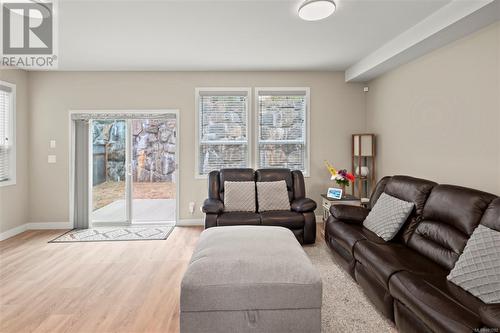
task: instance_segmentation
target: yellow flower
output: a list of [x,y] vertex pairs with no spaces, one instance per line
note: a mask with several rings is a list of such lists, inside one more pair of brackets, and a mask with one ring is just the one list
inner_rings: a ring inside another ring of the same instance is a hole
[[329,172],[331,173],[332,177],[336,176],[337,172],[337,171],[329,162],[325,160],[324,162]]

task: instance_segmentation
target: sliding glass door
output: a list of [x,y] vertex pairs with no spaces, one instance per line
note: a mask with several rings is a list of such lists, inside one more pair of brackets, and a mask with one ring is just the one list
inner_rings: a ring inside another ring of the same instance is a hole
[[135,119],[131,121],[132,141],[132,154],[131,158],[132,168],[132,221],[139,223],[154,223],[158,221],[175,221],[176,214],[176,119],[165,120],[145,119]]
[[90,160],[92,164],[92,222],[109,223],[128,223],[127,204],[127,174],[126,170],[127,162],[127,122],[124,120],[92,120],[90,128],[91,132],[91,156]]
[[177,212],[177,204],[176,200],[177,192],[177,124],[176,113],[157,118],[99,119],[91,119],[89,129],[89,155],[91,190],[90,199],[91,203],[90,226],[144,224],[175,224]]

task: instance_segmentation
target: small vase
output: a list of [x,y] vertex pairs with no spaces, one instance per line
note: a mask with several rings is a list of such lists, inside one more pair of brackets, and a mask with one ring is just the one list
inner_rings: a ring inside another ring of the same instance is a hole
[[342,197],[343,199],[346,195],[346,185],[336,184],[335,187],[342,190]]

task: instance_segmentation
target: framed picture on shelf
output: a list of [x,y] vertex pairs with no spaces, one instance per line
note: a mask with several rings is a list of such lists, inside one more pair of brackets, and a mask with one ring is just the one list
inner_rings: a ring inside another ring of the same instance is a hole
[[328,198],[336,199],[340,199],[342,198],[342,194],[343,190],[339,188],[328,188],[327,195]]

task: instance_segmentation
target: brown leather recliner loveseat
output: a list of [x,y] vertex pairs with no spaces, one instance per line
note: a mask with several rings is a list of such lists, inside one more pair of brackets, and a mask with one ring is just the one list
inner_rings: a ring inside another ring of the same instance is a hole
[[[311,244],[315,242],[316,232],[316,221],[314,211],[317,205],[313,200],[305,197],[305,191],[304,178],[301,171],[292,171],[288,169],[260,169],[255,171],[252,169],[243,168],[239,169],[222,169],[219,171],[211,171],[208,177],[208,198],[204,202],[202,209],[206,214],[205,221],[205,228],[220,226],[243,225],[255,225],[278,226],[285,227],[291,230],[301,244]],[[258,201],[256,197],[257,212],[224,212],[224,181],[249,181],[262,182],[279,181],[285,180],[286,182],[291,209],[290,211],[274,211],[258,212]]]
[[[500,199],[494,195],[472,189],[450,185],[440,185],[431,181],[404,176],[394,176],[381,179],[371,197],[368,208],[339,205],[331,205],[331,215],[325,224],[325,239],[337,260],[361,286],[367,296],[384,315],[394,321],[400,332],[478,332],[482,328],[500,329],[500,304],[486,304],[471,294],[446,279],[462,252],[469,238],[476,227],[481,224],[495,230],[500,230]],[[415,204],[414,210],[396,237],[391,242],[386,242],[361,225],[369,212],[383,192],[398,198]]]

